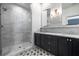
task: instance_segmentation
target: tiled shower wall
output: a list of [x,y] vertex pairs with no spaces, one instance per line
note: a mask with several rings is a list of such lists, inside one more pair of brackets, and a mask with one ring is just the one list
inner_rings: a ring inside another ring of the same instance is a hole
[[[2,52],[1,47],[1,33],[0,36],[0,56]],[[0,17],[0,34],[1,32],[1,15]],[[0,16],[1,14],[1,9],[0,10]],[[1,3],[0,6],[1,7]]]
[[[6,51],[5,53],[7,53],[12,52],[10,51],[14,48],[13,47],[19,44],[22,44],[27,42],[31,42],[31,37],[32,33],[31,35],[32,31],[32,27],[31,16],[31,11],[27,10],[27,8],[25,8],[25,7],[29,7],[26,5],[22,5],[25,6],[23,7],[18,4],[9,4],[5,3],[7,4],[1,4],[1,23],[3,26],[3,28],[1,30],[1,36],[2,48],[7,50]],[[9,47],[9,49],[5,49],[8,48]],[[29,6],[30,7],[30,4]],[[3,51],[4,53],[4,50]]]

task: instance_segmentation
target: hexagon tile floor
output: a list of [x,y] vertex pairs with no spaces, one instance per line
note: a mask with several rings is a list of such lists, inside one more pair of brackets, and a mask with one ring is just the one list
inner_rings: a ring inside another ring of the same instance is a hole
[[18,56],[55,56],[50,53],[38,47],[35,47],[28,50],[25,50],[17,55]]

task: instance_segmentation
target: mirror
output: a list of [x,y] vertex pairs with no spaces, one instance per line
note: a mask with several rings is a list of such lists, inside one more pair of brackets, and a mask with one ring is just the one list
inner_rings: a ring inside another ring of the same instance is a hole
[[52,6],[48,9],[47,10],[47,25],[51,25],[49,26],[53,25],[51,26],[56,25],[62,25],[61,21],[62,23],[61,17],[62,19],[62,4],[60,3],[51,3],[50,6]]
[[50,26],[55,26],[56,24],[56,26],[69,25],[78,25],[79,23],[79,3],[50,3],[50,4],[47,8],[46,6],[46,10],[44,7],[45,11],[47,11],[47,25]]
[[62,16],[62,20],[64,25],[78,25],[79,23],[79,3],[63,3],[62,6],[62,13],[63,11]]

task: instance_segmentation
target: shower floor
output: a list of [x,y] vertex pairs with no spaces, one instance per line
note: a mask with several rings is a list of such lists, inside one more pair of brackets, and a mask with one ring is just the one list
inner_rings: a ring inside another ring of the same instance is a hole
[[25,43],[21,44],[20,44],[13,47],[8,47],[3,50],[3,56],[55,56],[50,53],[36,46],[32,46],[34,45],[28,42]]
[[33,47],[33,48],[26,50],[25,50],[22,52],[16,55],[17,56],[55,56],[50,53],[38,47]]
[[10,46],[2,49],[3,52],[2,53],[3,56],[12,56],[16,55],[21,52],[25,50],[30,49],[32,47],[32,43],[26,42],[26,43],[15,45],[17,46]]

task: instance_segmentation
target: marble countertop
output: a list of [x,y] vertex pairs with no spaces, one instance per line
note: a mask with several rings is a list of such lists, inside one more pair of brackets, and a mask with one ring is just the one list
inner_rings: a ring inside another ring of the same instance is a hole
[[45,34],[49,35],[53,35],[66,37],[73,38],[78,38],[79,40],[79,35],[76,35],[68,34],[56,33],[52,33],[44,32],[36,31],[35,33]]
[[57,26],[56,25],[54,26],[55,25],[51,25],[49,26],[45,26],[42,28],[64,28],[69,27],[67,28],[76,27],[74,28],[78,27],[79,29],[79,25],[63,25],[59,26],[61,25]]

